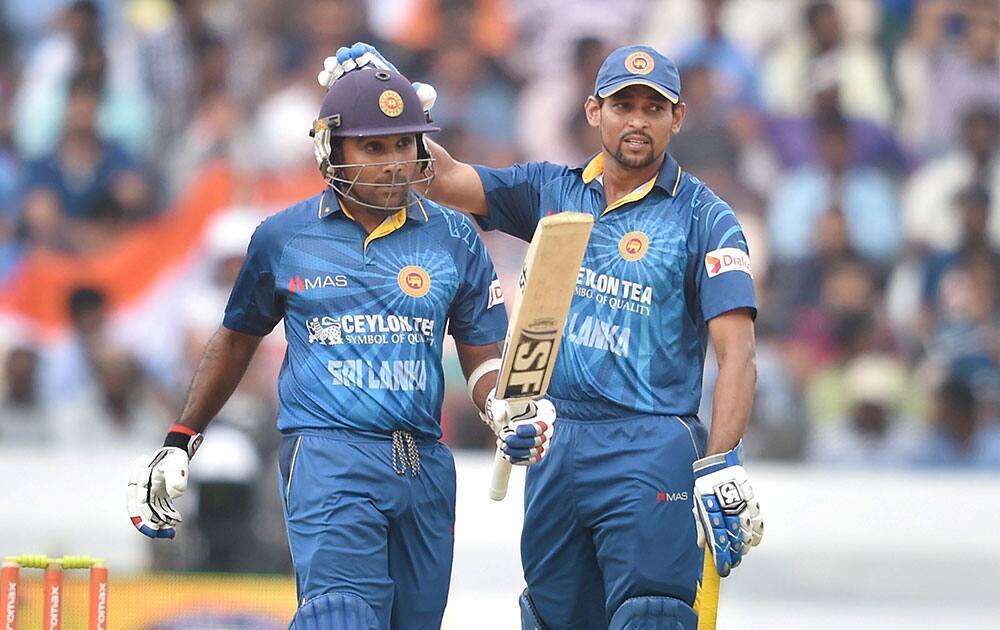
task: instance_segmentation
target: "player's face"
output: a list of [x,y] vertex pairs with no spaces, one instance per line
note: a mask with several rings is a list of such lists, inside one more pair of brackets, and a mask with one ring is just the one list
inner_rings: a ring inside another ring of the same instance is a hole
[[350,193],[364,203],[393,210],[407,204],[411,181],[417,178],[419,171],[418,163],[414,162],[417,158],[416,138],[414,134],[345,138],[342,145],[343,163],[363,166],[344,167],[342,177],[355,183]]
[[625,88],[608,97],[600,104],[595,97],[589,97],[586,105],[588,120],[592,126],[599,127],[604,149],[626,168],[635,169],[645,168],[661,158],[669,142],[670,136],[680,130],[684,112],[684,103],[673,105],[663,96],[649,87],[636,85]]

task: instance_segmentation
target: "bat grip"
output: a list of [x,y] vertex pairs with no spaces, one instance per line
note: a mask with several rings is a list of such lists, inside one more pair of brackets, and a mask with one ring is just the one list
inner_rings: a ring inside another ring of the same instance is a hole
[[495,501],[502,501],[507,494],[508,484],[512,468],[511,462],[505,459],[501,450],[497,448],[492,469],[492,473],[489,494],[491,499]]

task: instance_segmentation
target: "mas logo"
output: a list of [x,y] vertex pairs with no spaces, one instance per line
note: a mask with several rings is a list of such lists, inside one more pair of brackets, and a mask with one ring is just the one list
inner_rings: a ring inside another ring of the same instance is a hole
[[708,253],[705,258],[705,264],[708,277],[712,278],[721,274],[733,271],[742,271],[752,277],[752,273],[749,255],[741,249],[735,248],[721,248]]
[[633,231],[624,235],[620,241],[619,246],[619,252],[624,259],[631,262],[638,261],[647,253],[649,244],[649,238],[644,232],[638,231]]
[[650,55],[641,51],[636,51],[627,56],[625,62],[625,67],[630,73],[642,75],[648,74],[654,69],[654,61]]
[[430,288],[431,280],[428,274],[423,268],[414,265],[410,265],[403,268],[399,273],[397,279],[399,285],[403,292],[412,297],[419,298],[427,294]]
[[402,114],[404,107],[403,98],[395,91],[387,88],[380,96],[378,101],[380,110],[387,116],[392,117],[397,117]]

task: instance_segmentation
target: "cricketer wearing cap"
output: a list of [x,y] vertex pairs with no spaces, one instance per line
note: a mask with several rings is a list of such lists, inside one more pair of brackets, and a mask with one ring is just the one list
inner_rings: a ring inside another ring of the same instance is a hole
[[[741,461],[741,440],[749,414],[756,377],[753,326],[756,309],[747,243],[733,210],[697,178],[685,172],[666,150],[672,136],[681,129],[685,112],[678,72],[672,61],[649,46],[628,46],[612,52],[600,69],[593,94],[584,105],[588,123],[600,130],[602,149],[578,169],[542,162],[497,169],[461,164],[433,143],[437,174],[430,197],[471,213],[485,229],[498,229],[528,241],[541,217],[554,212],[592,212],[596,221],[578,281],[549,395],[560,415],[549,459],[528,470],[521,551],[527,590],[520,598],[524,628],[696,628],[703,553],[712,552],[718,573],[724,577],[761,538],[763,528],[758,506]],[[709,339],[720,362],[710,435],[698,417],[704,360]]]
[[[453,458],[441,439],[440,415],[443,390],[442,347],[446,324],[457,345],[459,358],[480,410],[494,381],[507,319],[493,265],[469,219],[418,194],[431,182],[430,157],[422,152],[422,134],[433,131],[418,93],[401,74],[383,69],[367,68],[351,73],[328,92],[312,131],[317,159],[328,188],[263,221],[252,237],[244,264],[233,289],[221,328],[207,347],[181,417],[158,452],[136,462],[129,488],[129,507],[134,525],[149,537],[172,538],[180,516],[172,502],[186,488],[188,463],[200,441],[200,433],[233,391],[261,339],[283,320],[288,348],[278,382],[281,496],[296,576],[299,607],[291,627],[342,630],[439,628],[447,597],[452,562],[456,483]],[[519,421],[520,430],[499,438],[506,456],[520,464],[541,460],[540,442],[555,416],[550,403],[534,405]]]

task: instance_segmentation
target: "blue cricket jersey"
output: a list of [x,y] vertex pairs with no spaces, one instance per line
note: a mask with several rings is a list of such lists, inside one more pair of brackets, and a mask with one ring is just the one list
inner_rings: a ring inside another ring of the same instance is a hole
[[596,219],[577,284],[549,394],[562,416],[580,419],[603,419],[639,414],[695,416],[699,407],[709,319],[741,307],[756,310],[748,247],[733,210],[698,179],[684,172],[668,153],[657,176],[610,206],[606,206],[602,183],[603,155],[599,153],[580,169],[545,163],[518,164],[502,170],[476,166],[488,201],[488,216],[476,218],[485,229],[499,229],[528,242],[540,217],[563,211],[590,212]]
[[502,340],[507,332],[507,317],[494,267],[472,223],[463,215],[425,199],[390,216],[368,236],[329,189],[266,219],[255,231],[227,306],[223,325],[231,330],[263,336],[283,319],[288,347],[278,381],[279,412],[278,429],[284,432],[305,428],[343,428],[382,433],[400,429],[435,439],[441,437],[440,414],[444,382],[441,361],[444,326],[457,342],[480,346]]

